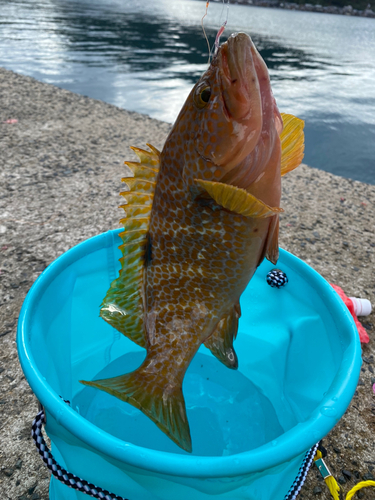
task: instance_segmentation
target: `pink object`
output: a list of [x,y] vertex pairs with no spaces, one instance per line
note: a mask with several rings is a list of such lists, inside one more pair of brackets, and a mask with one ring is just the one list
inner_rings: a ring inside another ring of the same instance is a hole
[[375,395],[375,384],[373,384],[373,391]]
[[18,123],[18,119],[9,119],[3,122],[5,124],[13,124]]
[[345,295],[344,291],[338,286],[333,284],[331,284],[331,285],[338,294],[343,301],[347,307],[353,318],[357,327],[361,343],[368,343],[369,341],[369,337],[366,330],[358,320],[355,311],[354,305],[352,299],[351,299]]

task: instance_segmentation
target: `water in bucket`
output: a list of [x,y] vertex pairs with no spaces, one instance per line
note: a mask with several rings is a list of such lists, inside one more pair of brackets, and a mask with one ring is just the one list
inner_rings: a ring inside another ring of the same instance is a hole
[[[193,360],[186,374],[183,389],[187,405],[187,411],[193,439],[193,454],[201,456],[228,456],[256,448],[278,437],[283,431],[274,407],[270,401],[255,384],[240,372],[228,369],[211,356],[199,352]],[[100,428],[125,441],[147,448],[181,454],[189,455],[174,443],[148,418],[139,410],[102,391],[87,387],[73,397],[72,406],[82,416]],[[144,354],[140,352],[126,354],[115,360],[98,373],[95,378],[107,378],[115,376],[123,372],[125,367],[130,371],[138,367],[144,359]]]

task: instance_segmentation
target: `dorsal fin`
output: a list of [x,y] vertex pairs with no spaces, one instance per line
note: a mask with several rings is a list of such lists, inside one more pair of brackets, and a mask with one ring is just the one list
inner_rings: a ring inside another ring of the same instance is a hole
[[280,135],[281,146],[282,150],[281,163],[281,174],[282,176],[298,167],[301,163],[304,155],[304,134],[303,130],[304,126],[304,121],[290,114],[281,113],[283,121],[283,129]]
[[148,231],[154,190],[160,163],[160,152],[149,144],[150,152],[139,148],[131,148],[139,158],[141,162],[124,162],[133,173],[133,177],[126,177],[122,179],[128,185],[128,190],[120,193],[124,200],[124,204],[120,206],[125,211],[125,217],[120,221],[124,226],[124,231],[119,234],[123,242],[119,248],[122,253],[119,277],[113,281],[102,303],[100,314],[102,318],[130,339],[142,347],[146,347],[146,337],[143,320],[143,307],[142,292],[145,257],[148,239]]
[[130,149],[132,149],[139,159],[141,163],[142,163],[149,166],[153,166],[157,168],[158,169],[159,168],[160,158],[160,151],[148,144],[146,145],[152,150],[150,151],[144,150],[140,148],[134,147],[131,146]]

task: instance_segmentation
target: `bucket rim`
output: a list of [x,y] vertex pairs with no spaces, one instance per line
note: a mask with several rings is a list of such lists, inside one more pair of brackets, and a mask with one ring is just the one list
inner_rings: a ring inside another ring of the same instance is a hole
[[[32,286],[25,299],[19,316],[17,332],[17,346],[20,363],[31,388],[45,409],[56,421],[77,438],[101,453],[119,461],[141,469],[173,476],[196,478],[214,478],[239,476],[261,471],[280,465],[305,452],[326,435],[340,419],[349,405],[356,388],[362,362],[360,341],[355,324],[347,308],[338,295],[325,279],[306,263],[280,247],[280,256],[278,264],[282,263],[289,267],[303,279],[307,280],[324,299],[328,309],[332,312],[332,318],[338,329],[350,340],[343,354],[341,364],[329,389],[317,408],[312,412],[307,420],[299,423],[274,440],[259,447],[245,452],[224,457],[184,455],[148,449],[122,440],[100,429],[70,408],[52,388],[44,378],[36,365],[31,351],[28,333],[32,320],[33,310],[44,290],[57,275],[75,261],[99,249],[113,245],[114,237],[123,229],[116,229],[92,237],[73,247],[55,260],[45,269]],[[322,407],[330,409],[334,407],[335,411],[321,412]]]

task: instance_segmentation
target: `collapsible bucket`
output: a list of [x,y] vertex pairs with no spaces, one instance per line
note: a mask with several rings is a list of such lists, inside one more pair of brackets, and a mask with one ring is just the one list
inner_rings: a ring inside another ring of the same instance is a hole
[[[228,369],[217,361],[206,348],[201,347],[186,374],[183,387],[192,436],[193,454],[188,454],[175,445],[139,410],[101,391],[81,385],[79,381],[118,375],[133,370],[141,364],[146,352],[113,329],[99,317],[99,306],[110,284],[119,271],[120,241],[117,229],[92,238],[64,253],[44,271],[27,295],[20,315],[17,339],[20,361],[28,382],[45,409],[46,428],[56,460],[70,472],[129,500],[207,500],[216,497],[234,500],[283,500],[296,476],[306,452],[333,428],[345,411],[355,391],[361,364],[361,350],[355,325],[343,302],[324,279],[302,261],[282,249],[278,266],[289,278],[288,284],[280,289],[270,287],[265,278],[273,266],[267,260],[260,266],[241,298],[242,315],[235,347],[239,357],[239,370]],[[50,488],[50,500],[81,500],[89,498],[52,478]]]

